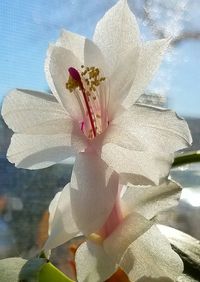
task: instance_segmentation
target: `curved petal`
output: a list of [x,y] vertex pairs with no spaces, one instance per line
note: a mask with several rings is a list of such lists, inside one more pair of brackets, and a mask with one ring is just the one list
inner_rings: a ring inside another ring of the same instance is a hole
[[70,186],[68,183],[62,191],[57,193],[52,201],[49,206],[49,236],[44,246],[44,251],[48,251],[64,243],[72,238],[79,233],[79,231],[76,225],[72,215],[70,196]]
[[55,46],[50,46],[48,50],[47,55],[45,62],[45,68],[46,78],[50,88],[52,92],[56,98],[67,111],[74,119],[80,120],[81,116],[82,116],[80,107],[77,100],[75,95],[69,92],[66,88],[66,83],[69,77],[68,68],[73,67],[78,70],[81,68],[81,63],[75,55],[71,51],[61,47]]
[[86,38],[75,33],[63,29],[59,38],[56,42],[56,46],[61,47],[62,47],[71,51],[78,59],[81,63],[82,65],[84,62],[84,50],[85,42]]
[[[152,228],[150,229],[136,240],[136,241],[132,243],[128,251],[124,257],[124,262],[122,259],[121,266],[128,275],[131,281],[136,281],[144,276],[151,278],[155,278],[166,277],[175,281],[178,276],[182,274],[183,268],[183,263],[179,256],[172,249],[168,241],[159,231],[156,226],[152,226]],[[125,263],[129,260],[131,260],[134,262],[131,267]]]
[[110,9],[97,24],[94,34],[93,38],[94,42],[98,45],[106,59],[106,62],[108,62],[109,69],[111,74],[113,72],[118,62],[124,55],[131,46],[133,48],[138,46],[139,42],[139,31],[137,23],[135,18],[128,5],[126,0],[119,0],[117,4]]
[[127,131],[123,128],[115,124],[110,124],[104,132],[96,137],[92,142],[91,145],[96,151],[101,150],[100,148],[104,145],[108,143],[114,144],[119,146],[130,150],[141,151],[145,151],[145,147],[137,136],[129,132],[131,131]]
[[131,88],[125,99],[123,103],[124,106],[129,107],[137,101],[139,97],[143,94],[148,84],[152,79],[160,64],[163,56],[169,45],[170,41],[169,39],[160,39],[162,40],[157,40],[144,43],[143,44],[140,48],[140,52],[138,62],[137,68],[137,72]]
[[126,52],[125,56],[120,59],[113,73],[110,78],[110,93],[108,109],[109,117],[112,121],[114,114],[118,111],[118,107],[120,107],[122,102],[129,92],[131,88],[136,75],[137,68],[138,62],[139,52],[138,48],[132,48],[132,47]]
[[180,196],[181,190],[181,186],[175,182],[170,180],[166,180],[165,182],[158,186],[138,186],[128,187],[122,198],[123,205],[126,212],[129,213],[135,211],[139,213],[145,217],[145,218],[150,219],[157,215],[158,213],[177,205]]
[[71,180],[71,195],[72,207],[73,215],[75,219],[77,225],[84,235],[88,235],[100,229],[109,215],[114,205],[118,190],[118,175],[103,162],[99,157],[94,154],[90,153],[80,153],[75,162]]
[[4,119],[7,124],[13,131],[18,133],[37,134],[49,135],[54,134],[64,133],[68,134],[72,132],[73,122],[71,118],[67,114],[57,101],[53,96],[38,92],[26,90],[15,89],[9,93],[4,100],[2,108],[2,115]]
[[178,150],[182,149],[186,147],[192,143],[192,138],[187,124],[184,119],[180,118],[176,113],[167,109],[157,108],[155,107],[136,104],[115,119],[112,123],[118,125],[122,128],[122,136],[123,134],[123,129],[137,136],[138,139],[143,143],[146,148],[146,151],[150,152],[165,153],[173,153]]
[[88,39],[85,40],[84,51],[84,65],[89,67],[94,66],[99,68],[103,74],[103,76],[107,76],[107,70],[108,68],[105,61],[103,54],[102,54],[100,49],[92,41]]
[[84,66],[89,67],[94,66],[100,68],[105,74],[107,69],[104,57],[99,48],[90,40],[84,37],[66,30],[62,30],[61,36],[60,37],[56,43],[56,46],[61,47],[62,47],[69,50],[77,57],[81,64],[82,65],[86,65]]
[[152,222],[147,220],[142,216],[136,213],[131,213],[133,214],[128,215],[118,227],[112,232],[110,236],[106,238],[103,242],[103,246],[105,251],[110,258],[114,258],[117,264],[118,263],[119,263],[125,252],[128,249],[129,245],[145,232],[152,226]]
[[125,183],[129,182],[136,185],[146,185],[154,183],[154,184],[158,185],[161,179],[165,178],[169,173],[170,168],[173,161],[173,156],[169,154],[161,154],[157,155],[150,152],[146,152],[133,150],[129,150],[121,147],[114,144],[105,144],[102,148],[101,154],[101,158],[118,173],[121,174],[122,179]]
[[15,163],[16,167],[30,169],[38,169],[47,167],[60,162],[77,153],[74,148],[71,147],[71,135],[67,136],[66,134],[46,135],[34,135],[18,134],[14,134],[11,139],[11,143],[8,149],[7,154],[8,159],[11,163]]
[[85,281],[90,282],[99,281],[104,281],[107,279],[116,271],[117,267],[114,261],[114,258],[108,256],[104,251],[101,245],[97,245],[97,244],[91,242],[87,242],[82,244],[81,244],[79,248],[77,249],[75,258],[77,273],[77,280],[81,282]]

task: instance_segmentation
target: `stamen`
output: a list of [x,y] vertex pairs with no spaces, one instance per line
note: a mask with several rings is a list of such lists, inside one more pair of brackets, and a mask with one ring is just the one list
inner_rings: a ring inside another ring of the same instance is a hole
[[[97,136],[96,131],[94,123],[92,116],[92,115],[88,101],[86,93],[82,83],[81,78],[79,73],[75,68],[71,67],[68,70],[71,78],[77,83],[80,88],[81,91],[83,95],[86,106],[88,113],[92,129],[94,136],[95,137]],[[90,137],[91,139],[91,136]]]
[[[83,65],[81,65],[81,72],[73,67],[68,68],[69,73],[69,77],[66,85],[66,89],[76,94],[77,97],[81,92],[84,101],[85,107],[83,107],[83,121],[84,121],[81,125],[81,130],[86,134],[89,139],[91,139],[95,137],[102,132],[103,127],[101,118],[100,114],[97,118],[96,113],[103,111],[102,110],[102,106],[100,106],[100,101],[101,97],[99,95],[99,87],[101,83],[105,80],[105,77],[101,77],[99,69],[93,66],[91,67],[86,67]],[[91,126],[87,127],[88,121],[84,120],[84,116],[87,117],[88,115],[89,122]],[[82,99],[80,97],[80,102]]]

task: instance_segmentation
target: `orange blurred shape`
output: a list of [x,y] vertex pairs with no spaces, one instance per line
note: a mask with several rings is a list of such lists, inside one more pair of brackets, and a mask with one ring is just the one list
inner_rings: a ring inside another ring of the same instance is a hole
[[118,269],[110,278],[105,281],[106,282],[130,282],[130,281],[127,275],[122,269],[118,268]]
[[7,203],[8,201],[6,196],[0,196],[0,214],[6,209]]
[[39,223],[37,233],[36,239],[36,243],[39,248],[42,248],[44,244],[48,237],[48,228],[49,212],[47,211],[45,211],[42,216]]

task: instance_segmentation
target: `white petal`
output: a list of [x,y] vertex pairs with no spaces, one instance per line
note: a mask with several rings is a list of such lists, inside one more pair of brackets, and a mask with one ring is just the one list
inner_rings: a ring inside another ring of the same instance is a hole
[[56,46],[61,47],[62,47],[69,50],[78,58],[81,63],[81,65],[84,65],[88,67],[93,66],[100,68],[105,74],[107,68],[106,66],[104,57],[100,50],[91,40],[87,39],[86,38],[75,33],[70,32],[66,30],[63,30],[60,37],[56,43]]
[[57,193],[54,198],[50,204],[49,209],[50,216],[49,217],[49,236],[44,246],[45,251],[47,251],[56,247],[60,245],[69,240],[79,233],[79,231],[76,225],[72,215],[71,205],[70,198],[70,186],[68,183],[62,191]]
[[175,281],[178,276],[182,273],[183,269],[183,265],[182,261],[178,255],[173,251],[168,241],[158,230],[156,226],[154,226],[141,236],[133,243],[131,245],[128,251],[125,255],[124,262],[131,260],[133,261],[133,265],[131,267],[122,261],[121,266],[125,271],[128,275],[131,281],[136,281],[144,276],[151,278],[155,278],[166,277]]
[[104,251],[101,245],[98,245],[94,243],[90,242],[86,242],[86,243],[81,244],[76,253],[75,259],[77,272],[77,280],[80,282],[102,282],[109,278],[116,270],[117,268],[116,264],[114,262],[114,258],[109,257]]
[[104,145],[108,143],[112,143],[124,148],[131,150],[141,151],[145,151],[145,147],[135,134],[134,135],[128,131],[124,130],[124,128],[114,124],[110,124],[106,130],[95,138],[91,145],[96,149],[96,151],[101,150],[102,145]]
[[144,43],[140,48],[140,53],[138,61],[137,70],[137,72],[131,88],[124,102],[123,103],[124,106],[129,107],[142,95],[148,84],[152,79],[159,66],[161,62],[161,60],[165,52],[169,45],[169,39],[162,39]]
[[54,46],[50,46],[48,50],[46,59],[45,64],[45,68],[46,78],[48,82],[50,88],[52,92],[56,98],[67,111],[75,119],[80,120],[81,116],[81,110],[76,98],[74,94],[69,92],[66,88],[66,84],[68,80],[69,76],[68,69],[72,67],[80,71],[81,63],[78,59],[72,52],[61,47]]
[[173,161],[173,156],[169,154],[154,154],[150,152],[146,152],[133,150],[129,150],[121,147],[114,144],[106,144],[102,147],[101,158],[118,173],[120,174],[125,182],[129,182],[136,185],[146,185],[154,183],[154,184],[158,185],[161,179],[165,178],[169,174],[169,170]]
[[64,134],[48,135],[32,135],[18,134],[14,134],[11,139],[11,143],[8,149],[7,156],[8,160],[12,163],[15,163],[16,167],[22,168],[33,169],[38,169],[47,167],[64,160],[73,155],[77,152],[71,146],[71,137]]
[[[173,153],[178,150],[182,149],[188,146],[192,142],[192,138],[187,123],[174,112],[167,109],[158,108],[154,107],[136,104],[112,121],[112,124],[117,124],[123,129],[128,132],[130,132],[138,138],[143,143],[146,148],[146,151],[161,153]],[[123,136],[123,130],[122,133]]]
[[11,92],[4,100],[2,111],[2,115],[5,121],[10,128],[14,131],[18,133],[37,134],[55,134],[64,133],[68,134],[72,131],[73,125],[73,121],[67,114],[57,101],[53,96],[38,92],[26,90],[20,90],[16,89]]
[[93,66],[98,67],[101,71],[101,76],[107,76],[107,65],[106,65],[104,57],[100,50],[91,40],[87,39],[85,40],[84,51],[84,65],[89,67]]
[[77,225],[82,232],[86,235],[94,232],[99,230],[102,226],[110,213],[113,207],[116,197],[118,190],[118,175],[103,162],[99,157],[94,154],[90,153],[80,153],[75,162],[71,180],[71,193],[72,209],[75,220]]
[[111,76],[109,81],[110,83],[110,92],[108,114],[109,112],[109,119],[112,120],[113,116],[118,109],[119,106],[121,106],[121,103],[127,95],[132,86],[134,79],[136,75],[138,60],[139,55],[138,48],[130,48],[130,50],[126,52],[125,57],[121,58],[117,65],[115,70]]
[[180,197],[181,189],[180,185],[173,181],[167,180],[164,183],[158,186],[136,186],[128,187],[121,200],[124,202],[124,209],[129,213],[135,211],[143,215],[145,218],[150,219],[157,215],[158,213],[177,205],[179,197]]
[[78,58],[82,65],[84,62],[84,53],[85,37],[78,35],[80,34],[73,33],[67,30],[65,30],[63,29],[59,38],[56,43],[56,46],[61,47],[62,47],[69,50]]
[[138,47],[139,41],[139,33],[138,26],[136,20],[134,16],[130,10],[126,0],[119,0],[117,4],[110,9],[97,24],[93,38],[94,42],[98,45],[106,59],[106,61],[109,65],[110,73],[112,73],[116,66],[118,62],[130,48]]
[[133,214],[128,215],[118,227],[112,232],[110,236],[106,238],[103,242],[103,246],[105,251],[111,259],[113,257],[116,261],[116,263],[120,263],[119,262],[127,249],[128,249],[129,245],[145,232],[152,226],[152,222],[147,220],[142,216],[136,213],[131,213]]

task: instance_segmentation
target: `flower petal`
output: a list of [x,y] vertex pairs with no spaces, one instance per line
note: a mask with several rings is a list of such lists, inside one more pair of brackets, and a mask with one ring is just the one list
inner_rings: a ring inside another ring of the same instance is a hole
[[82,115],[80,107],[77,100],[75,96],[66,89],[66,83],[69,77],[68,68],[73,67],[79,70],[81,66],[81,63],[75,55],[70,51],[64,48],[56,46],[50,46],[48,50],[46,59],[45,64],[45,68],[46,78],[48,82],[50,88],[52,92],[56,98],[67,111],[74,119],[80,120]]
[[119,0],[116,5],[111,8],[97,24],[93,38],[94,42],[98,45],[106,59],[111,73],[113,72],[118,62],[124,55],[131,46],[133,48],[138,46],[139,42],[139,31],[137,23],[135,18],[128,5],[126,0]]
[[90,282],[101,282],[106,280],[107,279],[116,271],[117,267],[115,263],[114,262],[114,258],[108,256],[104,251],[101,245],[98,245],[94,243],[90,242],[86,242],[86,243],[81,244],[79,248],[77,249],[75,258],[77,273],[77,280],[81,282],[85,281]]
[[92,41],[88,39],[85,40],[84,51],[84,65],[89,67],[93,66],[97,67],[101,70],[101,74],[103,74],[103,76],[107,76],[107,70],[108,68],[105,62],[105,60],[103,54],[102,54],[100,49]]
[[81,36],[78,34],[63,29],[59,38],[56,42],[56,46],[61,47],[62,47],[69,50],[73,53],[75,54],[75,55],[81,63],[82,65],[84,62],[84,51],[85,41],[85,37]]
[[62,191],[57,193],[51,203],[50,202],[49,211],[50,215],[49,220],[49,236],[44,246],[45,251],[51,250],[52,249],[60,245],[69,240],[79,233],[79,231],[76,225],[72,215],[71,205],[70,198],[70,186],[68,183]]
[[155,107],[136,104],[112,121],[112,124],[118,124],[122,129],[122,135],[123,133],[123,128],[125,128],[127,132],[131,132],[135,136],[143,143],[146,148],[146,151],[150,152],[165,153],[173,153],[178,150],[182,149],[186,147],[192,143],[192,138],[187,123],[174,112],[167,109],[157,108]]
[[71,193],[72,209],[75,220],[77,225],[84,235],[87,235],[96,231],[100,229],[113,208],[114,202],[116,198],[118,190],[118,175],[103,162],[99,157],[94,154],[90,153],[80,153],[75,162],[71,180]]
[[[159,231],[156,226],[152,226],[152,228],[150,229],[136,240],[136,241],[132,243],[128,251],[124,257],[124,261],[121,262],[121,266],[128,275],[131,281],[136,281],[144,276],[151,278],[167,277],[175,281],[178,276],[182,273],[183,269],[183,265],[182,261],[178,255],[173,251],[168,241]],[[130,260],[134,262],[131,266],[125,263]]]
[[165,182],[158,186],[149,186],[151,187],[143,186],[138,186],[128,187],[122,198],[125,211],[129,213],[135,211],[139,213],[145,217],[145,218],[150,219],[157,215],[158,213],[168,209],[178,204],[178,200],[180,196],[181,190],[181,186],[175,182],[170,180],[166,180]]
[[106,144],[108,143],[112,143],[124,148],[131,150],[140,151],[145,151],[145,147],[135,134],[134,135],[128,131],[124,130],[124,128],[114,124],[110,124],[108,128],[101,134],[96,137],[92,143],[91,146],[93,146],[96,151],[101,151],[101,147]]
[[131,88],[128,94],[123,103],[124,106],[129,107],[137,101],[138,99],[143,93],[149,82],[150,82],[159,66],[161,62],[161,60],[165,52],[169,45],[170,40],[168,39],[160,39],[162,40],[157,40],[149,42],[144,43],[140,48],[140,53],[138,61],[137,70],[137,72]]
[[139,55],[138,48],[131,48],[126,52],[125,56],[120,59],[113,73],[110,78],[110,96],[109,100],[110,102],[108,107],[109,119],[112,120],[115,113],[118,112],[118,107],[120,107],[122,102],[129,92],[132,86],[134,79],[136,75],[138,60]]
[[56,43],[56,46],[61,47],[62,47],[69,50],[77,57],[81,64],[82,65],[84,65],[88,67],[94,66],[100,68],[105,74],[107,68],[106,66],[104,57],[99,48],[90,40],[84,37],[66,30],[62,30],[61,36],[60,37]]
[[16,167],[30,169],[38,169],[47,167],[64,160],[76,154],[75,149],[71,147],[71,137],[64,134],[48,135],[34,135],[18,134],[14,134],[11,139],[11,143],[8,149],[7,156],[8,160],[12,163],[15,163]]
[[105,251],[110,258],[114,258],[117,264],[118,263],[119,263],[126,250],[128,249],[129,245],[145,232],[152,226],[152,222],[147,220],[142,216],[141,215],[136,213],[131,213],[133,214],[128,215],[118,227],[112,232],[110,236],[106,238],[103,242],[103,246]]
[[102,148],[101,154],[101,158],[118,173],[121,175],[122,179],[125,183],[129,182],[136,185],[143,185],[154,184],[158,185],[161,179],[165,178],[169,173],[170,167],[173,160],[173,156],[169,154],[154,154],[150,152],[146,152],[133,150],[129,150],[121,147],[114,144],[105,144]]
[[53,96],[38,92],[26,90],[14,89],[4,100],[2,111],[2,115],[5,121],[10,128],[14,131],[18,133],[37,134],[49,135],[54,134],[64,133],[68,134],[72,131],[73,125],[73,121],[67,114],[57,101]]

